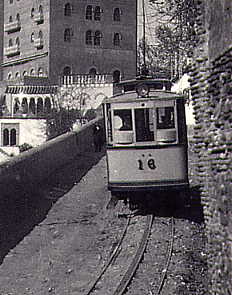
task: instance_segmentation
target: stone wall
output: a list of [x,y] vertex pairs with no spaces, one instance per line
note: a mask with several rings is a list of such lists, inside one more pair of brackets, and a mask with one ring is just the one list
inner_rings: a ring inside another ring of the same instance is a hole
[[225,0],[201,0],[196,2],[198,3],[198,16],[196,20],[198,36],[199,36],[199,46],[195,53],[190,73],[191,78],[190,80],[194,111],[196,122],[194,133],[194,150],[198,157],[198,162],[196,167],[198,184],[200,185],[206,225],[206,232],[208,240],[208,255],[209,277],[210,281],[209,286],[209,294],[226,295],[232,294],[232,183],[232,48],[230,44],[232,43],[232,27],[227,25],[229,19],[231,24],[232,17],[231,13],[232,9],[232,5],[231,1]]

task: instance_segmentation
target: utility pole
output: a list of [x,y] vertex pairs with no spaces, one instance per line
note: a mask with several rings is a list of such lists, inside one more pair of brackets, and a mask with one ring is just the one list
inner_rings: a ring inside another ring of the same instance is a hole
[[142,0],[142,7],[143,23],[143,62],[142,71],[142,75],[147,75],[148,73],[146,65],[146,38],[145,33],[146,35],[145,20],[145,5],[144,0]]

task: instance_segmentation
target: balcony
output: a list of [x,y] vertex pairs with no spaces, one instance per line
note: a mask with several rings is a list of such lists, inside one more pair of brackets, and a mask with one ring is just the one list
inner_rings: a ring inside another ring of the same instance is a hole
[[99,84],[103,84],[112,83],[112,75],[108,74],[98,74],[94,75],[88,74],[78,74],[76,75],[72,75],[62,76],[61,79],[61,84],[64,85],[68,85],[77,84],[82,85]]
[[36,23],[39,24],[44,22],[44,17],[42,13],[36,13],[33,18]]
[[11,46],[4,49],[4,55],[8,57],[14,56],[20,54],[20,49],[19,45],[13,45],[15,46]]
[[43,48],[43,44],[44,46],[43,41],[41,38],[36,38],[38,39],[34,39],[34,46],[38,49],[39,49]]
[[20,21],[13,21],[15,22],[11,22],[4,25],[4,32],[10,33],[18,31],[21,29],[21,25]]

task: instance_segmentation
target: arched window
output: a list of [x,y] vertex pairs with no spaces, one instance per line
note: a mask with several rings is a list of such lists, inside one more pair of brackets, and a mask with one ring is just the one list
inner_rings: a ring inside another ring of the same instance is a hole
[[89,71],[89,75],[94,76],[98,73],[97,72],[95,68],[91,68]]
[[9,44],[8,42],[10,48],[11,47],[13,46],[13,42],[12,39],[9,39]]
[[120,21],[120,15],[121,13],[119,8],[115,8],[114,11],[113,16],[113,20],[116,21]]
[[43,8],[41,4],[39,7],[39,12],[41,16],[43,13]]
[[35,42],[34,41],[35,35],[33,31],[31,34],[31,43]]
[[23,76],[27,76],[27,71],[23,71]]
[[41,39],[42,41],[43,37],[43,32],[40,30],[38,34],[39,39]]
[[102,33],[100,31],[96,31],[94,37],[94,45],[98,46],[102,45],[101,44]]
[[3,131],[3,146],[8,146],[9,144],[9,131],[6,127]]
[[11,15],[9,18],[9,23],[13,22],[13,19]]
[[40,67],[38,70],[38,76],[41,77],[44,75],[44,71],[43,68]]
[[64,41],[67,42],[71,42],[72,30],[70,28],[66,28],[64,32]]
[[31,18],[33,18],[35,13],[35,9],[33,7],[31,10]]
[[101,20],[101,10],[100,6],[96,6],[94,12],[94,20],[99,21]]
[[17,114],[19,112],[20,108],[20,103],[18,99],[19,98],[16,98],[14,103],[13,112],[15,114]]
[[93,14],[93,9],[92,5],[88,5],[86,8],[86,19],[88,20],[92,20]]
[[27,98],[24,97],[22,101],[22,110],[23,114],[27,114],[28,112],[28,105]]
[[47,112],[47,114],[51,112],[51,103],[50,98],[46,97],[45,99],[44,110],[46,114]]
[[16,43],[15,41],[16,45],[20,46],[18,45],[20,45],[20,41],[18,36],[16,39]]
[[118,33],[114,33],[114,35],[113,42],[114,46],[120,46],[120,43],[121,39],[122,39],[120,34]]
[[72,10],[71,4],[70,3],[66,3],[64,7],[64,15],[67,16],[71,16]]
[[121,74],[119,70],[115,70],[113,73],[113,82],[116,83],[120,82],[120,78]]
[[30,76],[35,76],[35,69],[33,67],[30,71]]
[[15,77],[17,79],[20,77],[20,73],[18,72],[16,72]]
[[89,29],[86,33],[86,44],[88,45],[92,45],[92,31],[90,30]]
[[35,102],[34,98],[30,98],[29,107],[29,113],[31,114],[35,114],[36,113]]
[[43,113],[43,101],[41,97],[39,97],[37,101],[37,113],[38,115],[42,115]]
[[10,80],[12,79],[12,73],[8,73],[7,79]]
[[14,128],[10,130],[10,146],[15,146],[16,144],[16,129]]
[[66,76],[72,75],[71,74],[71,67],[67,66],[63,69],[63,75]]

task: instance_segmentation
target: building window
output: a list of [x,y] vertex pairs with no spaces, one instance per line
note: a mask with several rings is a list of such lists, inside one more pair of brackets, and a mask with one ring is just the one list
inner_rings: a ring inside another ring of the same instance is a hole
[[28,110],[28,105],[27,98],[24,97],[22,101],[22,105],[21,103],[22,108],[22,112],[23,114],[27,114],[29,109]]
[[92,31],[90,30],[89,29],[86,33],[86,44],[88,45],[92,45]]
[[9,23],[13,22],[13,19],[11,15],[9,18]]
[[96,46],[100,46],[101,45],[102,33],[100,31],[96,31],[94,37],[94,45]]
[[120,42],[122,38],[120,34],[121,33],[114,33],[114,35],[113,42],[114,46],[120,46]]
[[16,79],[20,78],[20,73],[18,72],[16,72],[15,77]]
[[43,8],[41,4],[39,7],[39,11],[40,15],[43,15]]
[[65,29],[64,34],[64,41],[67,42],[71,42],[71,38],[73,35],[72,30],[70,28],[66,28],[68,29]]
[[4,123],[1,125],[1,129],[2,145],[5,146],[16,146],[18,142],[19,126],[19,124],[11,123]]
[[9,140],[9,130],[8,129],[4,129],[3,132],[3,146],[8,146],[10,141]]
[[63,69],[63,75],[66,76],[72,75],[71,74],[71,67],[67,66]]
[[20,45],[20,41],[18,36],[16,39],[16,45],[20,46],[18,45]]
[[71,16],[72,12],[72,8],[70,3],[66,3],[64,9],[64,15],[67,16]]
[[39,68],[38,71],[38,76],[41,77],[44,75],[44,72],[42,68]]
[[35,9],[33,7],[31,10],[31,18],[33,18],[35,13]]
[[94,20],[99,21],[101,20],[101,10],[100,6],[96,6],[94,12]]
[[13,42],[12,39],[9,39],[9,44],[8,42],[10,48],[11,47],[13,46]]
[[89,75],[94,76],[98,73],[97,72],[95,68],[91,68],[89,71]]
[[35,115],[36,111],[35,101],[34,98],[30,98],[29,107],[29,112],[31,115]]
[[10,0],[9,3],[12,4],[13,4],[13,0]]
[[17,21],[20,21],[20,17],[19,13],[17,13],[16,18]]
[[30,72],[30,76],[35,76],[35,69],[31,69]]
[[41,30],[40,30],[38,34],[39,39],[42,40],[43,38],[43,34]]
[[113,20],[116,21],[120,21],[121,19],[120,14],[121,16],[121,12],[119,8],[115,8],[114,11],[113,16]]
[[27,71],[24,71],[23,74],[23,76],[27,76]]
[[31,37],[31,43],[35,42],[34,41],[35,36],[34,32],[32,32]]
[[86,19],[88,20],[92,20],[93,14],[93,9],[92,5],[88,5],[86,9]]

